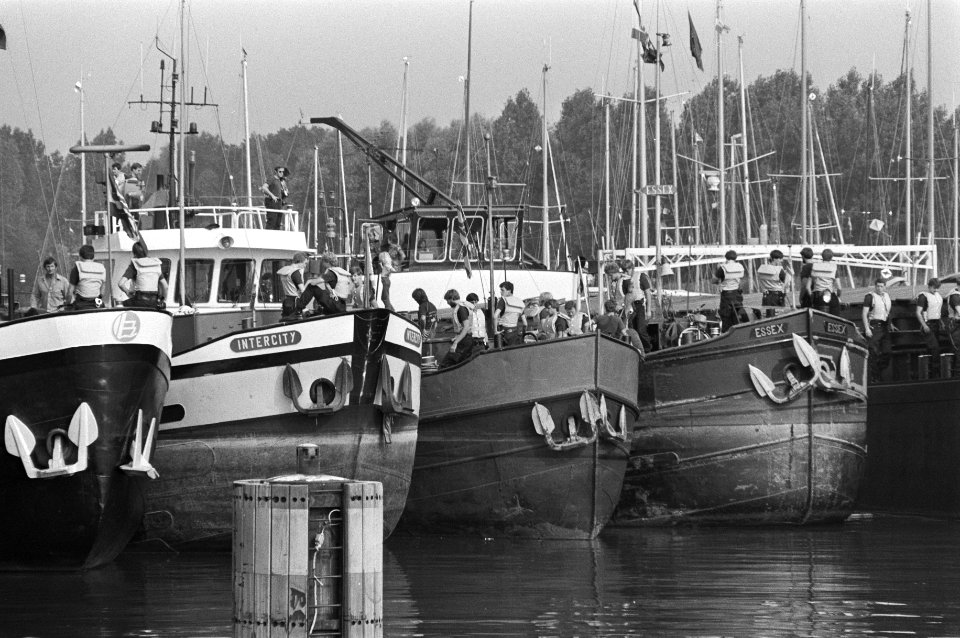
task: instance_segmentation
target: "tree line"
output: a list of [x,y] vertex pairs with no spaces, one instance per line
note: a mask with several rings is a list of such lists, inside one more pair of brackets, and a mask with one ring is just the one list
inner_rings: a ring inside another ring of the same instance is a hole
[[[853,68],[825,89],[811,89],[812,149],[818,174],[830,173],[839,224],[835,226],[824,180],[818,180],[817,196],[822,241],[864,244],[907,244],[904,204],[908,187],[913,189],[913,234],[926,236],[926,183],[904,183],[905,137],[906,75],[885,82],[880,75],[863,76]],[[607,214],[605,147],[609,136],[609,208],[614,246],[638,245],[630,236],[633,109],[631,101],[617,100],[608,106],[587,87],[563,99],[560,119],[549,128],[551,217],[557,219],[557,192],[562,207],[567,245],[561,245],[559,224],[551,224],[551,242],[556,256],[593,256],[604,234]],[[80,157],[50,151],[31,132],[0,125],[0,264],[25,275],[29,287],[44,256],[53,255],[69,265],[83,239],[80,223],[81,196],[85,197],[88,211],[103,210],[103,159],[89,155],[86,168],[87,193],[80,194]],[[443,125],[428,117],[408,127],[406,164],[442,191],[466,202],[466,137],[470,134],[470,202],[484,203],[484,177],[497,176],[496,202],[526,204],[538,220],[542,204],[541,111],[526,89],[509,98],[497,116],[473,115],[466,130],[459,119]],[[344,200],[350,220],[372,217],[401,205],[400,189],[358,150],[343,140],[342,169],[336,132],[325,127],[298,124],[252,140],[253,200],[263,202],[257,187],[276,165],[290,169],[291,203],[310,218],[314,207],[314,153],[317,149],[319,243],[327,242],[326,219],[331,219],[339,237],[343,235]],[[751,202],[749,225],[756,239],[762,224],[773,241],[800,243],[799,180],[787,176],[800,173],[801,84],[798,73],[782,70],[747,84],[747,136],[750,157],[764,157],[750,164]],[[720,243],[716,192],[709,190],[703,171],[717,164],[716,79],[672,113],[661,104],[661,140],[654,139],[654,112],[647,108],[648,183],[657,183],[653,170],[654,145],[660,143],[662,184],[672,182],[675,145],[678,207],[665,203],[662,220],[665,241],[673,241],[679,225],[681,243],[693,241],[692,224],[700,218],[703,243]],[[247,201],[244,145],[228,143],[206,132],[187,136],[186,155],[192,159],[184,184],[187,200],[203,204]],[[953,163],[942,159],[952,157],[955,114],[939,106],[934,110],[935,168],[936,182],[937,237],[951,237]],[[925,176],[927,93],[911,86],[913,176]],[[747,216],[742,206],[743,174],[729,174],[728,227],[738,243],[746,242]],[[726,137],[740,133],[740,83],[729,77],[723,78]],[[398,126],[385,121],[359,132],[386,154],[399,154]],[[168,147],[144,165],[147,195],[156,190],[158,175],[167,183]],[[123,143],[107,128],[87,142],[93,144]],[[539,227],[527,226],[531,254],[539,256]],[[694,180],[700,180],[700,201],[694,198]],[[651,197],[649,238],[654,241]],[[656,97],[648,86],[646,98],[653,105]],[[884,222],[881,231],[870,224],[875,218]],[[113,158],[127,167],[127,157]]]

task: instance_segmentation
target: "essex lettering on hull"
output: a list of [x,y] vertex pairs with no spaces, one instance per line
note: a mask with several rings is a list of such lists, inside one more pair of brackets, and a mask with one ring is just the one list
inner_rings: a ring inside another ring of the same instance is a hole
[[301,340],[301,334],[297,331],[286,331],[281,332],[241,337],[233,339],[230,344],[231,349],[235,352],[244,352],[293,345],[298,344]]
[[754,334],[755,338],[760,338],[775,335],[785,334],[785,323],[778,323],[754,328]]
[[841,335],[845,335],[847,330],[847,325],[845,324],[826,321],[825,326],[826,332],[829,334]]

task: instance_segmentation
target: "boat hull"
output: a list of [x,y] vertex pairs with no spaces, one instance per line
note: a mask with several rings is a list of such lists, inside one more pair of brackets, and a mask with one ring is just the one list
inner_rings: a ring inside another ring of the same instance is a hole
[[[119,466],[129,463],[140,413],[144,446],[151,419],[159,419],[170,376],[170,315],[153,311],[97,310],[85,312],[47,315],[0,325],[0,340],[9,346],[0,360],[0,416],[5,419],[6,452],[0,452],[0,502],[4,502],[4,522],[0,529],[0,560],[6,566],[93,568],[107,563],[123,550],[139,526],[144,508],[143,492],[150,479],[143,473],[125,473]],[[93,441],[81,452],[82,442],[61,438],[63,465],[78,469],[86,456],[86,467],[75,472],[44,478],[42,473],[56,465],[54,447],[46,443],[71,430],[71,422],[82,403],[87,405],[96,425]],[[21,456],[14,455],[14,431],[10,416],[26,425],[36,443],[27,460],[41,475],[30,479]],[[148,460],[153,447],[140,447]]]
[[[389,536],[401,513],[409,487],[416,446],[420,397],[420,333],[415,325],[386,310],[365,310],[236,332],[174,356],[171,386],[164,411],[156,462],[164,469],[160,480],[147,493],[148,508],[138,542],[157,541],[171,546],[198,549],[229,549],[233,523],[233,481],[303,472],[382,482],[384,491],[384,534]],[[343,384],[342,405],[325,412],[303,412],[317,406],[309,395],[314,387],[320,395]],[[393,413],[383,402],[384,372],[395,394],[406,393],[409,408]],[[308,466],[299,465],[298,446],[316,445]],[[289,396],[289,367],[300,384],[296,402]]]
[[[620,525],[662,524],[683,521],[707,523],[792,524],[843,521],[853,510],[865,468],[866,448],[866,350],[852,323],[815,311],[799,311],[741,325],[720,337],[650,354],[640,377],[640,412],[622,499],[615,520]],[[819,382],[813,367],[804,365],[794,334],[813,347],[831,387]],[[764,396],[758,387],[757,375],[769,382]]]
[[865,480],[858,506],[869,511],[951,518],[960,517],[960,468],[957,463],[957,452],[960,448],[960,377],[917,381],[907,381],[872,385],[869,392],[867,443],[870,451]]
[[584,391],[605,396],[608,418],[616,428],[621,407],[625,406],[625,433],[628,438],[636,413],[635,391],[640,360],[640,352],[620,342],[591,335],[487,351],[465,363],[424,376],[419,438],[412,483],[401,526],[404,531],[452,532],[580,539],[595,537],[609,518],[618,499],[626,467],[627,445],[601,434],[594,442],[571,449],[553,450],[535,428],[532,410],[536,401],[548,410],[561,432],[568,416],[576,416],[581,435],[589,429],[582,417],[580,402]]

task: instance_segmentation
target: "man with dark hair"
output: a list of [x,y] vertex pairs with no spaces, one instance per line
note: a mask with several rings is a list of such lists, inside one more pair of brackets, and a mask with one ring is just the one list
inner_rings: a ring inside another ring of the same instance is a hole
[[300,306],[299,301],[300,295],[304,293],[306,287],[303,276],[303,272],[306,266],[306,253],[299,252],[294,254],[292,263],[281,268],[277,272],[280,278],[282,294],[281,321],[297,318],[300,314]]
[[[265,182],[261,185],[260,190],[264,195],[264,207],[271,210],[281,210],[285,208],[286,203],[286,199],[289,195],[287,179],[290,175],[289,170],[285,167],[275,167],[272,182]],[[283,213],[268,213],[267,228],[277,230],[282,228]]]
[[737,253],[733,250],[728,250],[725,254],[726,261],[718,268],[712,280],[714,284],[718,284],[720,288],[720,301],[718,311],[723,331],[727,331],[735,324],[747,322],[748,318],[743,308],[743,298],[740,284],[745,272],[743,266],[736,261]]
[[939,292],[940,282],[935,276],[927,281],[928,291],[921,292],[916,299],[916,316],[920,324],[921,330],[933,363],[932,371],[940,369],[937,363],[940,353],[939,337],[941,330],[941,316],[943,308],[943,299]]
[[499,287],[501,298],[497,301],[494,316],[494,320],[503,335],[503,346],[519,345],[523,343],[523,333],[526,327],[526,319],[524,315],[524,302],[513,295],[514,287],[510,281],[504,281]]
[[875,290],[866,294],[864,300],[862,310],[862,321],[864,328],[864,334],[868,340],[870,382],[878,382],[883,372],[889,364],[892,347],[892,342],[890,332],[896,330],[889,320],[892,302],[886,288],[885,280],[880,277],[875,280]]
[[162,261],[158,258],[150,257],[146,248],[141,242],[135,242],[132,248],[132,259],[130,264],[123,274],[118,284],[119,288],[130,297],[123,302],[124,306],[130,307],[159,308],[166,296],[167,284],[162,272]]
[[35,282],[32,292],[30,308],[33,314],[42,314],[60,311],[72,296],[72,288],[68,280],[57,272],[58,264],[52,256],[48,256],[42,263],[44,272]]
[[140,163],[136,162],[130,165],[131,176],[125,179],[123,194],[126,198],[128,205],[130,209],[138,209],[142,207],[144,200],[144,183],[142,177],[143,167]]
[[435,333],[437,322],[437,308],[428,298],[426,292],[421,288],[416,288],[412,293],[412,297],[418,305],[417,321],[425,337],[433,337]]
[[315,314],[330,315],[346,312],[346,303],[353,291],[353,284],[349,272],[337,265],[336,257],[331,253],[324,253],[320,259],[320,274],[304,282],[304,289],[299,298],[298,307],[302,310],[307,308],[312,300],[315,305]]
[[783,252],[775,248],[771,252],[768,261],[757,268],[757,278],[758,286],[762,294],[762,305],[768,307],[766,314],[769,318],[775,315],[777,307],[783,308],[786,304],[786,290],[787,274],[782,264],[783,260]]
[[453,288],[445,292],[444,299],[453,311],[452,318],[456,334],[452,340],[450,349],[439,364],[440,368],[448,367],[465,360],[470,357],[474,347],[473,328],[473,314],[468,307],[460,302],[459,292]]
[[813,263],[811,269],[811,275],[807,282],[807,286],[813,308],[819,310],[828,312],[835,315],[839,314],[839,295],[840,291],[839,280],[837,276],[837,264],[833,260],[833,251],[827,248],[822,251],[822,261]]
[[74,295],[73,308],[77,310],[92,309],[103,307],[102,290],[106,277],[106,273],[104,265],[94,260],[95,252],[91,245],[82,245],[79,250],[80,261],[75,263],[69,276],[69,282],[74,288]]

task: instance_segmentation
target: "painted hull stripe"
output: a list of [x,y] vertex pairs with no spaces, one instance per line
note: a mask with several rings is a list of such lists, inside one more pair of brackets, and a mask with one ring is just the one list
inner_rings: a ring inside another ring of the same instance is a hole
[[55,351],[5,359],[0,367],[0,377],[15,376],[30,372],[80,364],[140,361],[157,366],[169,378],[170,361],[166,354],[157,346],[140,344],[103,344],[105,345],[68,348]]

